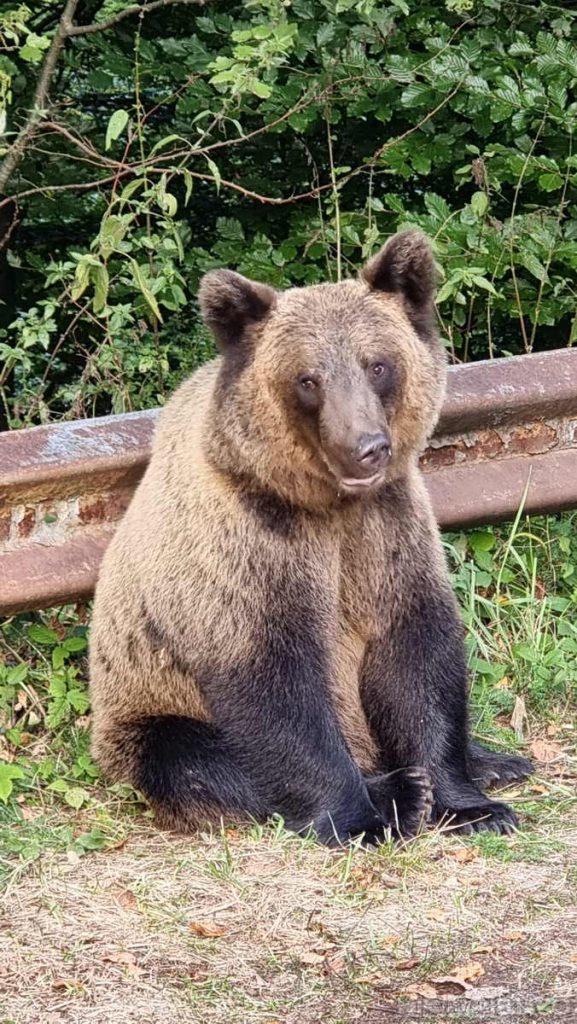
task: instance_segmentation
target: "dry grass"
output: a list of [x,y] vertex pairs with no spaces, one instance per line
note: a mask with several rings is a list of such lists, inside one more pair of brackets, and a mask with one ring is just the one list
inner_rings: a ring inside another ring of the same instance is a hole
[[[566,796],[561,816],[528,787],[518,793],[521,808],[544,802],[539,820],[513,839],[486,837],[475,842],[430,832],[402,850],[330,852],[276,829],[229,829],[221,834],[179,839],[155,831],[144,817],[131,822],[125,844],[81,858],[72,853],[48,852],[26,872],[15,876],[2,907],[0,938],[0,1024],[222,1024],[332,1024],[433,1021],[518,1022],[543,1018],[568,1024],[577,1019],[577,802]],[[430,980],[460,973],[470,981],[435,986]],[[70,813],[77,829],[86,828],[86,812]],[[574,780],[565,770],[561,789],[570,795]]]

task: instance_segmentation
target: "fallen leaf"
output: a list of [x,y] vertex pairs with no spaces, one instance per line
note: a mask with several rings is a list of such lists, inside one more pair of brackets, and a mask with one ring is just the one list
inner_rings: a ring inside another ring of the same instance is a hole
[[394,970],[399,971],[407,971],[411,970],[423,962],[421,959],[413,958],[394,964]]
[[537,762],[545,764],[549,764],[558,759],[563,753],[561,746],[557,743],[553,741],[547,741],[540,739],[536,739],[530,745],[530,751]]
[[477,955],[482,954],[490,954],[495,951],[495,947],[487,945],[481,945],[472,949],[472,953]]
[[524,933],[517,931],[508,931],[503,934],[503,938],[507,941],[516,941],[520,940],[524,938]]
[[52,982],[52,988],[56,990],[64,990],[72,993],[76,991],[76,993],[84,988],[83,984],[80,980],[75,978],[57,977]]
[[430,982],[440,994],[447,995],[461,995],[471,987],[467,981],[453,975],[449,975],[430,979]]
[[390,980],[381,974],[374,972],[376,973],[369,973],[362,975],[355,976],[355,984],[377,986],[386,986],[390,985]]
[[118,903],[125,909],[130,909],[128,910],[136,909],[138,905],[137,899],[133,892],[129,890],[121,890],[116,897]]
[[127,974],[131,977],[135,978],[142,974],[143,970],[137,963],[135,955],[129,951],[120,950],[120,951],[110,953],[103,958],[104,962],[108,962],[121,967],[125,968]]
[[396,935],[386,935],[381,937],[378,941],[380,946],[390,947],[394,946],[398,944],[400,940],[400,936]]
[[545,786],[537,784],[532,784],[529,788],[531,792],[541,795],[548,794],[550,790]]
[[326,964],[327,972],[334,974],[339,974],[343,972],[346,968],[347,964],[345,959],[341,957],[334,957],[332,958],[326,958]]
[[214,923],[204,923],[192,921],[187,924],[190,931],[199,937],[204,938],[217,938],[223,936],[227,932],[225,928]]
[[24,710],[28,707],[29,701],[29,697],[28,693],[24,690],[20,690],[17,695],[16,701],[14,705],[14,711]]
[[432,908],[426,915],[428,919],[433,921],[442,922],[446,920],[449,915],[448,911],[440,908]]
[[481,976],[486,972],[484,968],[478,961],[471,961],[461,966],[454,969],[451,974],[451,979],[454,979],[466,982],[471,981]]
[[300,962],[308,966],[317,966],[325,962],[325,957],[322,955],[313,951],[304,951],[300,956]]
[[558,735],[559,731],[559,726],[554,723],[549,723],[546,729],[547,736],[552,737]]
[[337,937],[330,927],[321,920],[311,916],[307,925],[307,931],[311,932],[315,932],[323,936],[328,939],[330,943],[334,944],[338,942]]
[[525,725],[527,721],[527,717],[526,708],[524,700],[521,696],[517,695],[516,697],[514,706],[510,721],[511,727],[514,729],[517,740],[522,740],[524,736]]
[[446,856],[459,862],[460,863],[465,863],[470,862],[478,858],[479,855],[477,850],[471,847],[458,847],[454,849],[447,851]]
[[104,957],[104,961],[125,966],[134,966],[136,963],[136,958],[134,954],[129,951],[117,951],[109,954]]
[[413,999],[419,998],[430,999],[437,999],[441,998],[451,1001],[463,995],[467,989],[466,983],[453,982],[451,979],[438,979],[433,981],[413,984],[407,987],[401,994]]

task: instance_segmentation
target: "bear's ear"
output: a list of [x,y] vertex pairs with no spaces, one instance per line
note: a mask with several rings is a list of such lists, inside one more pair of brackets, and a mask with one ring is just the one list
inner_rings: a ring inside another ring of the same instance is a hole
[[416,311],[423,311],[432,305],[437,281],[437,272],[430,244],[425,235],[417,230],[407,230],[394,235],[380,251],[365,266],[361,272],[362,277],[371,289],[388,293],[401,294]]
[[220,348],[224,349],[240,339],[246,327],[265,318],[276,302],[276,292],[269,286],[252,281],[235,272],[224,269],[209,272],[201,280],[199,291],[199,303],[204,320],[213,332]]

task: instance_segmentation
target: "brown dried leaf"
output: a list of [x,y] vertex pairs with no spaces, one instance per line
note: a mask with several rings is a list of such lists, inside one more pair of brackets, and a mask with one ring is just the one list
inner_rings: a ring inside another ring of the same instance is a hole
[[451,1001],[463,995],[467,989],[466,983],[455,982],[451,979],[440,978],[428,982],[416,983],[407,987],[401,994],[413,999],[419,998],[430,999],[437,999],[442,998],[448,1001]]
[[434,985],[438,993],[445,995],[461,995],[471,987],[468,982],[453,975],[449,975],[430,979],[430,983]]
[[116,897],[118,903],[125,909],[129,910],[136,909],[138,905],[137,899],[132,891],[126,889],[124,890],[120,890]]
[[481,976],[485,973],[485,970],[481,963],[475,961],[471,961],[457,968],[455,968],[450,978],[465,982],[471,981]]
[[473,861],[479,857],[479,853],[475,848],[469,847],[457,847],[457,848],[447,851],[446,856],[460,863],[465,863]]
[[549,764],[561,757],[563,752],[561,746],[556,742],[549,740],[536,739],[530,745],[530,751],[537,762],[544,764]]
[[503,934],[503,938],[507,941],[519,941],[525,937],[523,933],[519,931],[508,931]]
[[124,968],[129,976],[135,978],[142,974],[143,970],[137,963],[135,955],[129,951],[124,950],[120,950],[106,955],[103,959],[104,961],[118,966]]
[[308,966],[317,966],[325,962],[325,956],[322,955],[313,951],[304,951],[300,956],[300,962]]
[[62,990],[73,993],[76,993],[84,988],[83,982],[80,980],[75,978],[57,977],[52,982],[52,988],[56,990]]
[[191,932],[201,938],[215,938],[222,937],[226,932],[225,928],[214,923],[205,923],[193,921],[188,923],[188,927]]
[[477,955],[482,954],[490,954],[495,951],[495,947],[487,945],[480,945],[472,949],[472,953]]
[[428,911],[426,915],[428,919],[433,921],[440,922],[446,921],[447,917],[449,916],[449,912],[447,910],[440,908],[433,908]]
[[394,970],[399,971],[408,971],[420,965],[423,961],[417,958],[413,958],[394,964]]
[[345,958],[336,956],[338,957],[327,958],[326,963],[327,973],[332,974],[339,974],[346,970],[347,964]]

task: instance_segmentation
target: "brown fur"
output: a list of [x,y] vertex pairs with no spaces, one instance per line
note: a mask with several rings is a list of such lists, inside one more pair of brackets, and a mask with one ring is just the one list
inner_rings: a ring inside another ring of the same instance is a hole
[[[436,422],[444,394],[445,355],[430,326],[434,270],[428,246],[418,234],[398,236],[366,269],[361,279],[276,293],[223,270],[207,276],[201,289],[201,306],[224,354],[192,375],[169,401],[159,420],[150,465],[105,556],[96,593],[91,648],[94,756],[111,777],[138,782],[138,748],[130,726],[147,716],[177,715],[210,722],[205,680],[250,667],[258,657],[271,617],[279,614],[271,581],[289,593],[305,594],[315,613],[321,645],[328,655],[330,689],[340,726],[354,760],[366,774],[378,769],[378,742],[364,710],[360,688],[362,668],[372,648],[418,600],[423,584],[434,575],[436,588],[451,594],[444,559],[429,501],[417,467],[417,458]],[[352,408],[350,394],[363,383],[361,365],[383,353],[392,365],[393,385],[384,407],[393,449],[382,487],[366,498],[343,494],[323,452],[326,439],[345,436],[354,417],[382,415],[382,405],[369,395],[366,409]],[[295,373],[321,369],[337,397],[317,430],[294,399]],[[212,813],[202,801],[180,815],[160,807],[163,822],[189,828]]]

